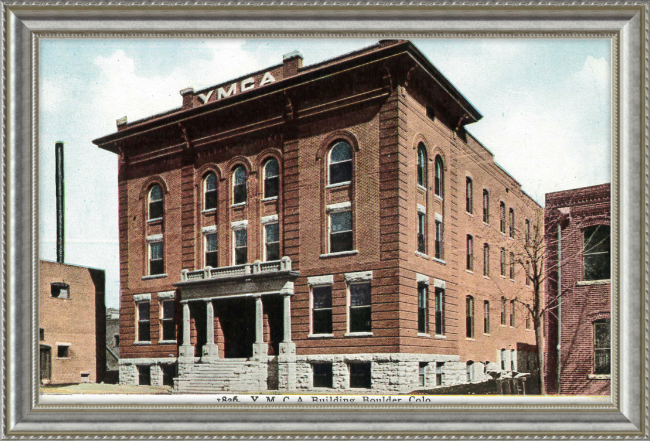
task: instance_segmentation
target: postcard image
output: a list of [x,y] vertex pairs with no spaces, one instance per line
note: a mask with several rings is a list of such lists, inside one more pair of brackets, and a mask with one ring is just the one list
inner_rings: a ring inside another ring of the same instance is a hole
[[433,402],[442,395],[573,395],[609,397],[611,393],[612,153],[612,41],[604,38],[455,38],[383,39],[330,38],[98,39],[44,38],[39,41],[39,377],[41,394],[208,394],[240,402],[280,394],[305,402]]

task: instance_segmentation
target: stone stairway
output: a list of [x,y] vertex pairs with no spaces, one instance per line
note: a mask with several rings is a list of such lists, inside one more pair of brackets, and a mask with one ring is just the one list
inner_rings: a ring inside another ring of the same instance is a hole
[[183,366],[179,366],[179,375],[174,382],[173,393],[200,393],[211,394],[223,392],[253,392],[267,389],[267,364],[246,359],[220,359],[220,360],[208,363],[196,363]]

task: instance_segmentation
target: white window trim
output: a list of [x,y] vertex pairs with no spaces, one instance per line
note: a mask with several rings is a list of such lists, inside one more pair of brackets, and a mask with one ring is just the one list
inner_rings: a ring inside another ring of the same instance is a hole
[[307,278],[308,284],[311,286],[326,285],[333,285],[333,275],[323,275],[321,276],[315,276],[309,277]]
[[[134,344],[151,344],[151,294],[143,294],[140,296],[144,296],[139,300],[136,300],[135,297],[138,295],[134,295],[134,299],[135,307],[135,326],[134,333],[135,335]],[[139,303],[148,303],[150,311],[149,312],[149,327],[150,339],[145,341],[139,341]]]
[[417,205],[417,209],[418,213],[421,213],[426,214],[426,207],[424,205],[418,204]]
[[[333,283],[333,276],[331,275],[329,276],[319,276],[308,278],[308,282],[310,287],[309,292],[309,333],[308,338],[313,338],[334,337],[333,333],[318,334],[314,334],[313,327],[313,288],[328,286],[332,287]],[[320,283],[310,283],[309,279],[313,279],[311,280]],[[314,279],[321,279],[319,280],[312,280]],[[332,293],[331,293],[333,298],[333,291]],[[332,312],[333,310],[333,304],[332,306]],[[329,282],[325,281],[329,280]]]
[[239,221],[231,222],[231,229],[233,230],[244,229],[248,227],[248,220],[241,220],[243,221]]
[[207,226],[202,228],[202,234],[205,235],[217,233],[217,226],[215,225],[210,225],[212,226]]
[[[171,301],[173,298],[165,297],[160,297],[160,294],[165,294],[160,292],[158,297],[160,306],[159,309],[159,321],[160,325],[159,332],[159,336],[160,340],[158,342],[159,344],[176,343],[177,341],[176,339],[172,340],[162,340],[163,335],[164,309],[163,303],[166,301]],[[174,322],[174,317],[171,318],[172,322]],[[172,290],[171,293],[175,293]]]
[[[345,337],[364,336],[372,336],[374,331],[351,332],[350,328],[351,308],[351,294],[350,285],[355,284],[369,283],[372,279],[372,271],[368,271],[364,272],[345,273],[346,289],[346,330]],[[372,316],[372,299],[370,304],[371,308],[371,318]],[[371,299],[372,297],[372,290],[371,292]]]
[[[275,221],[269,220],[271,221],[264,222],[264,218],[262,218],[262,223],[263,229],[262,227],[263,243],[263,261],[267,263],[267,250],[266,248],[268,243],[267,242],[267,237],[266,226],[273,225],[273,224],[278,225],[278,235],[279,237],[279,226],[277,220],[277,215],[273,215],[276,217]],[[278,237],[278,245],[280,242],[280,238]],[[268,216],[270,218],[274,216]]]
[[[247,230],[248,220],[243,220],[245,221],[234,222],[231,224],[232,228],[232,248],[231,252],[232,254],[232,265],[238,265],[234,262],[236,262],[236,232],[240,230]],[[248,233],[247,238],[246,249],[248,249]],[[234,228],[234,224],[242,224],[240,225]]]
[[435,213],[435,221],[437,221],[441,223],[443,223],[443,216],[441,214],[437,213]]
[[[146,293],[142,294],[137,294],[133,295],[133,301],[136,303],[146,301],[151,301],[151,293]],[[164,293],[159,293],[162,294]]]
[[416,280],[418,284],[424,284],[429,285],[430,283],[430,278],[427,276],[420,274],[416,273]]
[[[350,202],[343,202],[343,203],[328,205],[327,208],[327,253],[321,255],[320,257],[338,255],[343,255],[358,251],[354,250],[350,250],[338,252],[331,252],[332,219],[331,215],[335,213],[342,213],[349,212],[352,219],[352,211]],[[353,243],[354,241],[354,222],[351,230],[353,234]]]
[[344,274],[345,280],[348,284],[359,283],[368,281],[372,280],[373,276],[373,271],[364,271],[362,272],[358,272],[346,273]]
[[163,240],[163,234],[157,234],[155,235],[148,236],[147,235],[146,240],[148,243],[157,242],[162,242]]
[[337,212],[341,212],[351,210],[351,203],[352,202],[349,201],[345,202],[334,204],[327,205],[326,209],[327,213]]
[[164,299],[166,300],[171,299],[175,299],[176,295],[176,292],[174,291],[166,291],[164,292],[158,292],[157,295],[158,299]]
[[261,218],[261,223],[264,224],[278,222],[278,215],[276,214],[272,214],[274,215],[265,216]]

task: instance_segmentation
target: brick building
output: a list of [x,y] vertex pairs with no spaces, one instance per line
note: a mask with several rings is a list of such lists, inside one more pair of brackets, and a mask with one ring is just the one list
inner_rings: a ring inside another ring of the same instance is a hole
[[204,90],[182,89],[182,107],[138,121],[117,120],[118,131],[92,142],[119,155],[119,206],[121,271],[120,382],[127,384],[172,384],[180,391],[295,389],[337,390],[363,388],[396,392],[486,379],[488,371],[520,370],[517,348],[536,343],[523,306],[531,293],[510,254],[528,219],[540,214],[541,208],[522,191],[520,185],[494,162],[493,155],[463,128],[482,116],[410,41],[391,40],[311,66],[304,66],[298,52],[285,55],[282,63]]
[[[546,194],[545,221],[546,261],[548,274],[546,290],[546,306],[552,308],[559,304],[559,308],[549,314],[545,324],[546,345],[545,352],[545,372],[548,393],[591,395],[610,395],[610,314],[611,310],[610,255],[611,198],[610,184],[594,186]],[[558,351],[561,359],[558,364]]]
[[105,274],[103,270],[42,260],[40,266],[39,314],[40,318],[39,340],[40,346],[40,376],[42,384],[59,384],[103,381],[105,369],[105,320],[104,302],[105,292]]

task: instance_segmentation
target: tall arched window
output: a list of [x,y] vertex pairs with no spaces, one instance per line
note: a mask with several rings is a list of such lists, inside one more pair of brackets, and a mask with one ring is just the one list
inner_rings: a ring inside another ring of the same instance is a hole
[[435,159],[435,176],[434,191],[437,196],[443,197],[443,193],[444,187],[443,189],[444,179],[444,170],[442,158],[438,155]]
[[334,184],[350,182],[352,178],[352,160],[351,149],[348,143],[344,141],[339,141],[331,148],[328,160],[329,162],[329,184]]
[[279,192],[279,167],[278,162],[274,159],[269,159],[266,163],[264,167],[264,198],[278,197]]
[[239,166],[234,170],[233,189],[233,203],[236,204],[242,203],[246,203],[247,199],[247,190],[246,186],[247,174],[245,169],[243,166]]
[[473,213],[473,182],[471,178],[470,177],[466,177],[466,212],[471,213]]
[[471,296],[467,296],[466,299],[466,338],[474,338],[474,298]]
[[156,184],[157,185],[152,186],[149,192],[148,200],[149,208],[148,219],[158,219],[163,217],[163,191],[161,186]]
[[426,152],[424,144],[420,143],[417,150],[417,173],[418,185],[426,188],[427,182],[427,176],[426,169],[427,159]]
[[204,183],[204,210],[217,209],[217,179],[215,173],[209,173],[205,176]]

